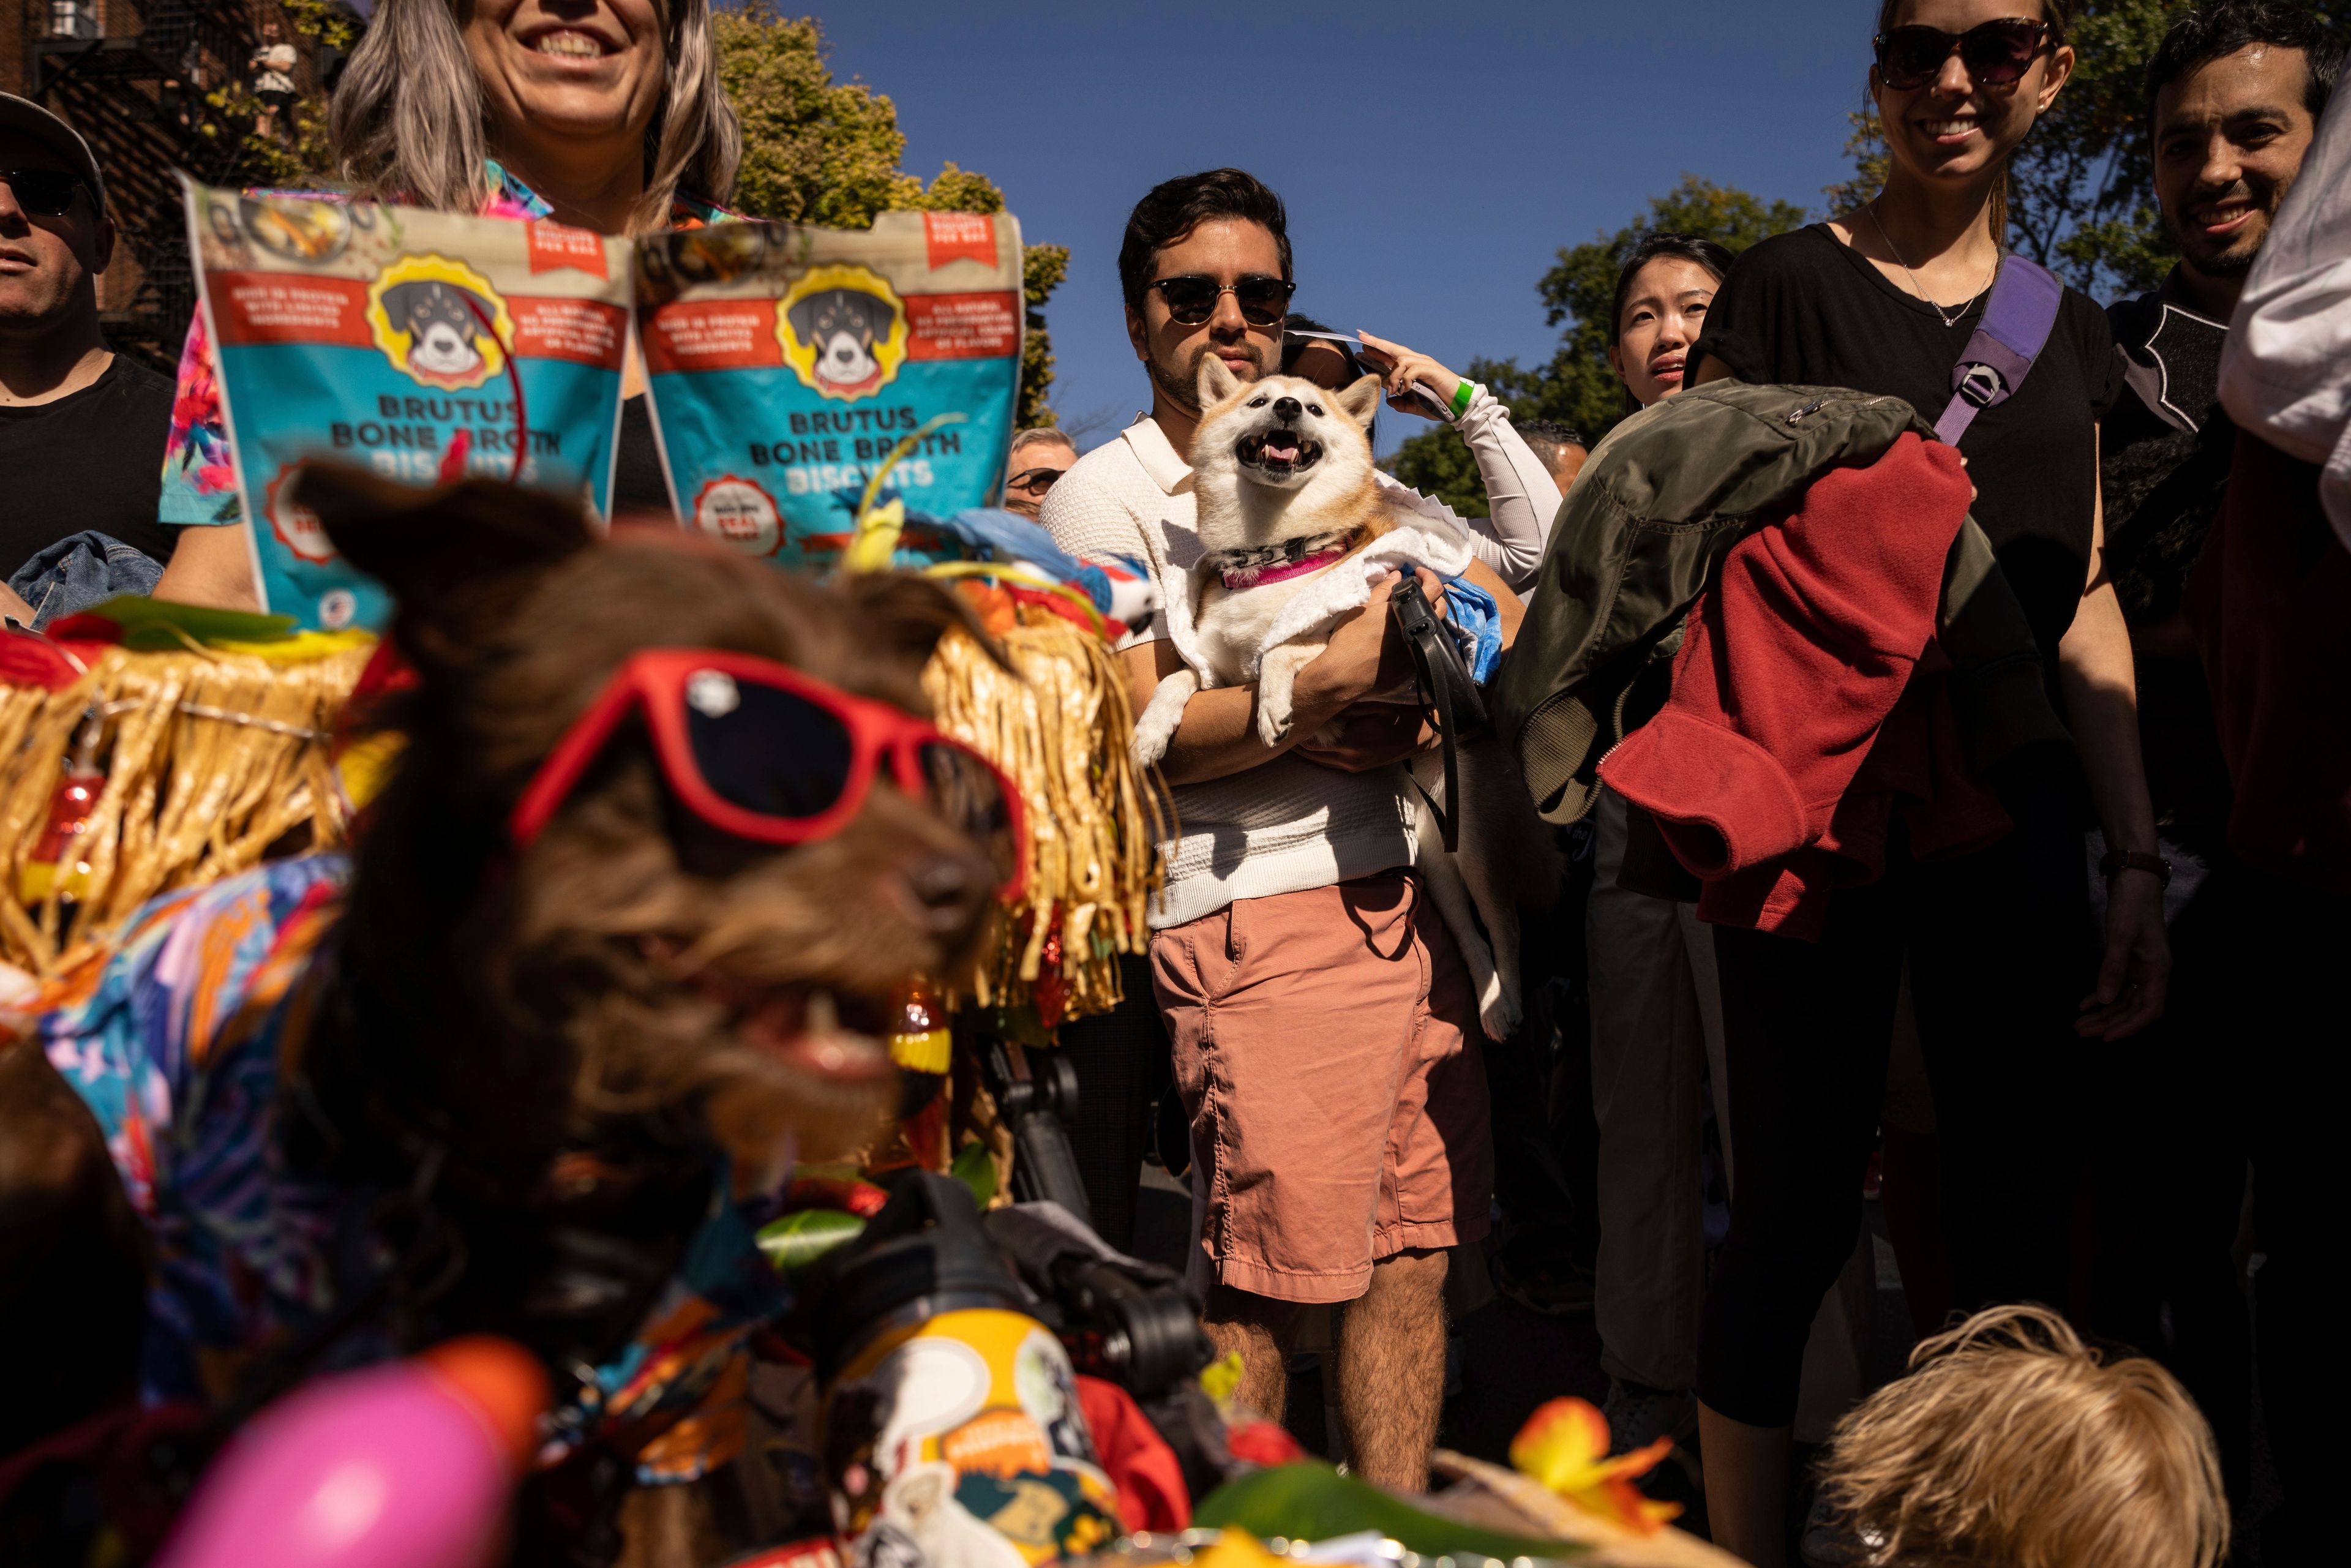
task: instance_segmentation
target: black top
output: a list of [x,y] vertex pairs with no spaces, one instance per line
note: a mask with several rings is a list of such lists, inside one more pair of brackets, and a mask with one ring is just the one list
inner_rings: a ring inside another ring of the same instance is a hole
[[[2110,307],[2108,318],[2123,364],[2126,388],[2103,426],[2101,455],[2109,563],[2124,615],[2135,630],[2158,628],[2180,617],[2185,586],[2225,496],[2236,433],[2219,400],[2220,362],[2228,329],[2197,313],[2179,288],[2176,273],[2159,290]],[[2168,841],[2208,860],[2224,845],[2231,792],[2199,658],[2156,653],[2142,646],[2136,658],[2142,755],[2158,828]]]
[[2109,562],[2126,618],[2135,626],[2166,622],[2179,612],[2184,583],[2220,507],[2233,452],[2234,433],[2219,403],[2220,362],[2228,328],[2194,312],[2169,280],[2162,289],[2110,307],[2107,315],[2123,363],[2126,394],[2118,401],[2102,431],[2102,462]]
[[[1701,357],[1712,355],[1747,382],[1836,386],[1905,399],[1932,425],[1950,400],[1950,374],[1983,312],[1980,298],[1949,328],[1931,307],[1903,290],[1820,225],[1763,240],[1742,255],[1715,296],[1689,363],[1694,380]],[[2095,426],[2117,396],[2121,380],[2105,317],[2090,298],[2067,287],[2051,336],[2022,386],[2005,402],[1980,413],[1959,444],[1980,495],[1971,512],[1991,540],[2030,622],[2047,670],[2053,678],[2059,641],[2073,621],[2087,574],[2096,497]]]
[[172,556],[175,531],[158,523],[162,470],[173,397],[172,382],[119,354],[92,385],[47,403],[0,409],[0,580],[16,572],[28,559],[58,540],[83,530],[101,531],[164,562]]
[[615,517],[633,513],[670,517],[673,511],[645,393],[640,393],[624,400],[609,512]]

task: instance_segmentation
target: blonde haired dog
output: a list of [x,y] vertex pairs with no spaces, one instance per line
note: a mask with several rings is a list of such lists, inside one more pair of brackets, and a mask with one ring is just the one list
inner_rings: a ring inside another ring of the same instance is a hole
[[[1301,378],[1275,376],[1243,383],[1213,354],[1203,359],[1197,385],[1204,413],[1192,447],[1199,559],[1192,570],[1165,572],[1165,622],[1185,665],[1161,680],[1136,723],[1133,756],[1146,768],[1162,758],[1196,690],[1257,683],[1257,733],[1267,746],[1279,745],[1292,729],[1296,674],[1322,653],[1338,621],[1368,601],[1374,583],[1390,572],[1426,568],[1447,579],[1462,574],[1473,559],[1464,537],[1393,505],[1376,477],[1368,431],[1381,398],[1381,378],[1368,374],[1335,393]],[[1462,801],[1445,803],[1464,818],[1458,853],[1447,853],[1431,810],[1417,810],[1417,865],[1457,940],[1477,990],[1484,1032],[1499,1040],[1516,1028],[1522,1015],[1518,959],[1519,910],[1556,895],[1559,859],[1505,758],[1489,742],[1460,748]],[[1413,767],[1423,793],[1435,801],[1443,789],[1440,758],[1426,754]],[[1383,697],[1411,703],[1410,689]]]

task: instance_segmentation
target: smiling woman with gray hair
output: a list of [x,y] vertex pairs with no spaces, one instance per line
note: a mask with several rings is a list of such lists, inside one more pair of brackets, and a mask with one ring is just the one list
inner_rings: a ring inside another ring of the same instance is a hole
[[[719,82],[708,0],[378,0],[369,29],[347,65],[329,115],[336,167],[355,197],[527,220],[550,219],[606,234],[633,234],[711,221],[732,186],[741,152],[740,126]],[[185,530],[156,597],[243,609],[257,605],[211,354],[199,317],[183,353],[163,479],[161,521]],[[614,496],[617,506],[668,506],[642,402],[643,372],[632,359]]]

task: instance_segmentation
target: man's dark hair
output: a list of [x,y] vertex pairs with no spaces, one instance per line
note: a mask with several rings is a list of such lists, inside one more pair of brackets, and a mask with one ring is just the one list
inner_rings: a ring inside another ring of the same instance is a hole
[[1580,433],[1571,426],[1556,421],[1538,420],[1512,421],[1513,427],[1546,468],[1555,465],[1559,451],[1569,445],[1582,446],[1586,444]]
[[1734,259],[1731,252],[1714,241],[1691,235],[1671,232],[1656,232],[1643,235],[1625,259],[1616,282],[1607,328],[1608,341],[1613,345],[1620,340],[1622,315],[1632,283],[1645,266],[1659,257],[1676,257],[1696,263],[1708,271],[1719,284],[1729,272]]
[[1159,252],[1181,241],[1205,221],[1237,219],[1257,223],[1270,231],[1276,242],[1283,281],[1293,281],[1291,247],[1286,233],[1286,213],[1280,196],[1251,174],[1238,169],[1222,168],[1165,181],[1154,187],[1134,207],[1127,222],[1117,264],[1125,304],[1139,312]]
[[2149,134],[2153,134],[2158,93],[2206,64],[2256,45],[2301,50],[2308,66],[2304,104],[2314,119],[2325,110],[2338,74],[2342,56],[2320,19],[2301,6],[2267,0],[2211,0],[2190,10],[2169,28],[2145,71],[2145,110]]

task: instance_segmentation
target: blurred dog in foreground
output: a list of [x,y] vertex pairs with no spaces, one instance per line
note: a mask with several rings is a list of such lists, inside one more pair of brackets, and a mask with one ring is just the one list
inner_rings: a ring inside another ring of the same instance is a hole
[[[999,775],[924,724],[919,674],[940,634],[971,621],[956,596],[922,579],[874,576],[824,588],[667,530],[618,528],[603,542],[561,502],[482,481],[422,494],[324,469],[300,486],[339,550],[395,594],[393,643],[415,678],[381,716],[405,735],[404,753],[352,856],[286,862],[152,905],[101,970],[64,977],[0,1042],[0,1343],[40,1348],[0,1414],[0,1457],[146,1391],[218,1404],[323,1319],[381,1292],[295,1376],[368,1342],[389,1353],[464,1332],[499,1332],[536,1350],[572,1398],[578,1451],[688,1477],[706,1467],[664,1435],[724,1431],[704,1394],[738,1390],[743,1342],[758,1320],[734,1281],[694,1277],[726,1249],[748,1256],[750,1224],[793,1161],[855,1149],[895,1103],[896,1075],[877,1039],[893,986],[969,961],[1016,847]],[[593,1375],[635,1340],[681,1362],[685,1400]],[[201,1387],[168,1387],[172,1368],[193,1369]]]

